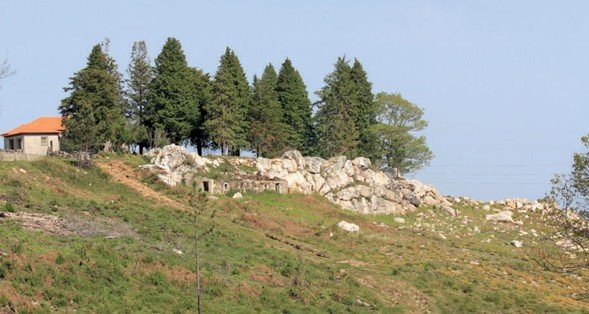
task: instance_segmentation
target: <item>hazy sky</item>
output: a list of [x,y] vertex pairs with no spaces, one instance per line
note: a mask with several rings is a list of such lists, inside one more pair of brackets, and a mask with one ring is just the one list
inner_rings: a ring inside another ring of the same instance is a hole
[[425,133],[436,156],[429,168],[414,174],[416,178],[436,186],[442,193],[488,199],[520,196],[530,198],[541,197],[549,188],[549,181],[554,173],[568,171],[572,153],[581,149],[579,138],[589,132],[589,18],[589,1],[289,1],[226,1],[222,4],[200,1],[0,1],[0,58],[6,57],[17,70],[17,75],[3,82],[0,92],[0,130],[4,131],[42,115],[55,115],[69,77],[84,66],[91,47],[106,37],[111,38],[111,53],[118,61],[121,71],[126,70],[133,41],[146,40],[152,60],[157,55],[167,37],[174,36],[182,42],[189,64],[214,73],[226,45],[236,51],[250,79],[270,61],[278,68],[287,55],[302,75],[313,98],[338,56],[358,57],[364,65],[376,91],[399,92],[425,109],[430,125]]

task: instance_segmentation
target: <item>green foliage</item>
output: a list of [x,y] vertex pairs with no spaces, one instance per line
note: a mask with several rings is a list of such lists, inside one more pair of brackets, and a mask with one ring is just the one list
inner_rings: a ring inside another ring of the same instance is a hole
[[9,202],[7,202],[4,206],[4,210],[7,212],[14,213],[16,211],[13,204]]
[[155,76],[149,87],[148,104],[146,122],[150,132],[160,129],[164,130],[170,142],[177,144],[188,140],[197,121],[200,121],[200,115],[203,95],[195,88],[194,72],[188,66],[180,42],[174,38],[168,38],[161,52],[155,60]]
[[396,169],[401,173],[408,173],[419,169],[428,164],[433,157],[432,153],[428,147],[424,136],[418,136],[414,133],[421,131],[427,126],[427,122],[423,118],[423,110],[405,99],[399,94],[377,93],[376,99],[378,118],[377,116],[378,124],[372,125],[372,130],[379,140],[378,151],[380,158],[376,160],[376,164],[385,171],[392,171]]
[[352,114],[354,118],[354,122],[358,132],[358,155],[368,158],[375,162],[379,157],[379,141],[371,126],[376,123],[377,110],[372,91],[372,85],[368,80],[366,73],[358,59],[355,59],[351,70],[351,74],[354,85],[354,97]]
[[249,132],[248,137],[252,150],[256,151],[258,156],[271,157],[276,157],[280,156],[288,145],[289,135],[288,131],[289,125],[283,122],[283,111],[278,99],[276,90],[277,76],[273,66],[270,63],[265,69],[260,81],[254,76],[253,97],[253,101],[248,115],[249,125]]
[[139,41],[132,44],[131,61],[128,67],[127,73],[129,77],[126,81],[126,88],[125,92],[126,100],[126,116],[129,121],[128,128],[133,136],[126,142],[135,144],[140,147],[140,151],[149,145],[148,140],[148,130],[146,126],[146,112],[148,105],[149,87],[154,76],[154,70],[151,65],[151,61],[148,56],[147,47],[144,41]]
[[194,68],[190,68],[190,76],[192,83],[192,91],[196,96],[198,103],[198,114],[191,115],[192,128],[190,134],[190,142],[197,147],[198,154],[202,156],[202,149],[209,146],[210,139],[205,129],[204,123],[207,119],[207,114],[205,108],[212,98],[211,83],[209,75],[203,72],[202,70]]
[[318,105],[318,110],[316,118],[316,124],[318,136],[318,148],[320,155],[326,158],[334,156],[343,155],[352,158],[358,156],[358,131],[355,124],[354,114],[356,111],[356,87],[352,75],[352,71],[347,61],[343,57],[339,57],[335,65],[334,71],[326,76],[325,81],[326,85],[317,93],[321,100]]
[[[573,184],[575,188],[579,193],[582,198],[589,202],[589,135],[582,137],[581,141],[585,147],[586,152],[580,153],[575,153],[573,157],[573,167],[572,174]],[[585,210],[589,211],[589,207]]]
[[108,141],[115,146],[123,144],[122,137],[125,126],[123,111],[123,104],[120,86],[120,75],[117,71],[117,67],[114,61],[103,49],[100,45],[95,45],[88,58],[87,66],[75,74],[70,80],[70,86],[63,89],[71,94],[62,101],[59,110],[64,119],[63,123],[66,129],[63,135],[64,141],[64,146],[72,150],[78,150],[88,152],[98,152]]
[[205,106],[206,116],[206,120],[204,124],[204,128],[215,148],[220,148],[223,155],[230,153],[237,153],[242,148],[247,146],[247,122],[246,117],[250,102],[250,92],[249,85],[242,67],[236,55],[231,49],[227,48],[225,52],[221,57],[219,66],[212,85],[212,101]]
[[286,125],[285,132],[289,133],[289,148],[296,149],[307,155],[315,155],[315,138],[312,120],[312,107],[306,87],[300,74],[293,66],[290,59],[286,58],[279,71],[276,84],[276,90],[277,98],[283,110],[283,120]]

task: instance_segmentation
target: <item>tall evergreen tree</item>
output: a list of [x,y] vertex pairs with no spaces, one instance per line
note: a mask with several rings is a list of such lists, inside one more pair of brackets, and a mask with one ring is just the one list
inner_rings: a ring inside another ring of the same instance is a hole
[[149,87],[154,76],[154,72],[147,51],[147,47],[144,41],[139,41],[132,44],[131,60],[127,72],[129,77],[126,82],[126,116],[130,123],[134,139],[139,148],[140,153],[143,153],[143,148],[148,147],[148,141],[147,130],[145,125],[146,121],[146,110],[148,105]]
[[254,77],[253,96],[252,105],[248,114],[249,126],[249,135],[248,137],[252,150],[256,151],[257,156],[272,157],[276,157],[283,153],[288,143],[288,134],[287,130],[288,126],[283,121],[283,111],[278,99],[276,90],[277,80],[277,74],[271,63],[265,67],[264,72],[260,80]]
[[64,119],[63,123],[65,128],[64,137],[65,145],[71,149],[94,153],[109,144],[121,145],[125,126],[120,78],[116,64],[112,58],[105,53],[100,45],[95,45],[90,53],[86,67],[75,74],[70,80],[70,86],[63,89],[67,92],[71,92],[69,96],[62,100],[59,110]]
[[372,85],[368,80],[367,75],[362,65],[356,58],[351,69],[351,74],[354,85],[353,117],[356,128],[358,132],[358,154],[374,161],[378,158],[378,138],[373,131],[371,126],[377,123],[376,118],[377,114],[376,107],[372,90]]
[[198,106],[194,109],[199,111],[195,114],[191,114],[191,119],[192,129],[190,135],[190,143],[196,146],[198,154],[202,156],[203,148],[208,147],[210,139],[205,129],[204,124],[207,118],[205,109],[212,97],[211,92],[211,84],[209,75],[205,73],[201,70],[196,68],[189,68],[192,85],[192,91],[197,101]]
[[208,134],[212,142],[213,146],[221,149],[222,154],[226,154],[230,153],[239,155],[240,149],[247,146],[247,122],[246,117],[250,103],[251,92],[243,69],[235,53],[228,47],[225,52],[221,57],[220,64],[214,79],[212,86],[212,100],[206,107],[207,118],[205,122],[205,130]]
[[155,76],[149,87],[150,90],[148,100],[149,105],[147,111],[147,117],[146,121],[151,133],[153,133],[158,129],[163,129],[170,141],[177,144],[188,140],[191,134],[194,121],[200,119],[194,115],[198,115],[200,111],[198,107],[199,101],[194,92],[194,82],[183,51],[180,42],[174,38],[169,37],[155,61]]
[[334,70],[326,76],[325,81],[326,85],[317,93],[320,98],[316,120],[317,124],[318,140],[318,147],[320,155],[326,158],[339,155],[345,155],[349,157],[353,157],[357,156],[358,150],[358,132],[354,120],[355,84],[353,80],[351,68],[345,58],[340,57],[335,64]]
[[278,75],[276,89],[278,100],[282,107],[284,115],[283,121],[286,123],[289,134],[289,141],[291,148],[297,149],[307,155],[314,154],[315,141],[312,119],[312,105],[302,78],[299,73],[293,66],[290,60],[287,58],[282,65]]

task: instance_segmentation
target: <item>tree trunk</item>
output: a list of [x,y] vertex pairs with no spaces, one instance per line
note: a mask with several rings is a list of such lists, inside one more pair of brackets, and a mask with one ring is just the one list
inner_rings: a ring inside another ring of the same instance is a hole
[[197,305],[197,310],[198,314],[201,314],[201,296],[200,275],[200,266],[199,245],[199,241],[198,236],[197,234],[196,243],[196,279]]
[[200,156],[204,155],[202,154],[203,146],[201,142],[199,141],[197,141],[196,145],[197,149],[197,152],[199,156]]

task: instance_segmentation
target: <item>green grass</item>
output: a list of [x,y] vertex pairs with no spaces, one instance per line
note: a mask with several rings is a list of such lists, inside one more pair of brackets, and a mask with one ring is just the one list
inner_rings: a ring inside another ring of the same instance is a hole
[[[493,225],[484,222],[484,211],[468,207],[457,208],[462,214],[453,219],[428,207],[404,216],[405,224],[394,223],[394,215],[364,216],[340,209],[317,195],[282,195],[266,192],[259,194],[246,194],[238,201],[224,195],[210,203],[210,211],[216,211],[214,231],[202,241],[203,303],[205,313],[347,313],[386,313],[428,311],[446,313],[471,312],[587,312],[586,272],[582,280],[545,271],[531,261],[529,254],[540,240],[529,237],[523,238],[526,249],[516,249],[508,243],[518,236],[518,230],[493,230]],[[0,162],[0,208],[4,211],[33,212],[92,220],[105,219],[130,226],[137,235],[118,238],[63,236],[28,230],[13,220],[0,219],[0,310],[13,309],[24,312],[65,312],[75,309],[81,312],[145,312],[186,313],[195,311],[194,286],[194,236],[196,228],[193,215],[180,209],[170,208],[140,196],[136,191],[113,182],[98,169],[76,169],[67,160],[46,159],[34,162]],[[181,202],[185,202],[190,192],[185,186],[170,190],[146,175],[142,182]],[[102,156],[101,161],[117,159],[136,166],[145,162],[141,157],[124,155]],[[361,226],[360,234],[345,233],[335,226],[342,219]],[[523,220],[527,230],[534,228],[539,232],[549,231],[536,216]],[[480,234],[469,232],[475,224],[481,229]],[[199,227],[209,226],[210,221],[201,219]],[[460,222],[465,215],[471,220],[466,226]],[[173,254],[173,249],[182,249],[183,255]],[[484,242],[492,233],[494,237],[490,243]]]

